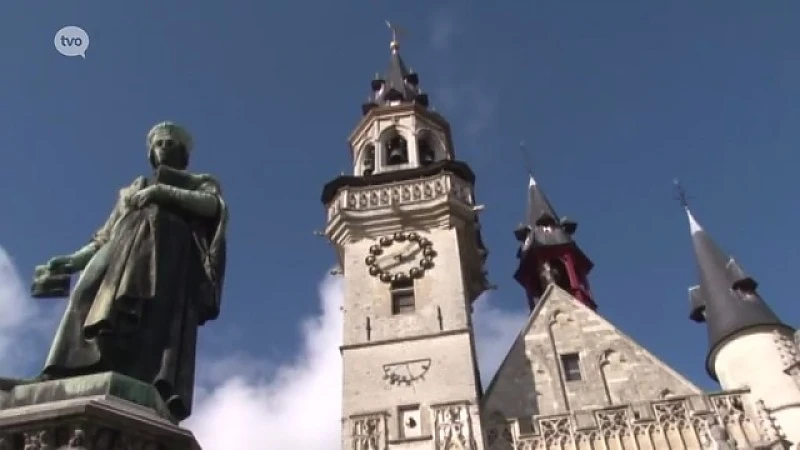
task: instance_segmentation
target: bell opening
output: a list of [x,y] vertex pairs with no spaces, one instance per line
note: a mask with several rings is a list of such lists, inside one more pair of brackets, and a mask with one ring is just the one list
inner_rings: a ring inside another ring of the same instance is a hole
[[400,136],[394,136],[389,139],[386,146],[387,148],[387,164],[391,166],[404,164],[408,163],[408,153],[406,140]]

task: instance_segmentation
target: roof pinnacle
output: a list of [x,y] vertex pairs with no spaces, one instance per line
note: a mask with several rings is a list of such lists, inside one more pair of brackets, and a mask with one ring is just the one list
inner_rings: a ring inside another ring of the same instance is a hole
[[673,182],[675,186],[676,195],[676,199],[678,200],[685,211],[689,222],[690,229],[690,233],[694,235],[695,234],[703,230],[691,212],[688,202],[689,197],[678,179],[674,179]]
[[397,53],[399,49],[399,35],[403,33],[403,30],[395,25],[393,25],[390,21],[386,20],[385,22],[392,34],[392,38],[390,44],[390,49],[393,53]]

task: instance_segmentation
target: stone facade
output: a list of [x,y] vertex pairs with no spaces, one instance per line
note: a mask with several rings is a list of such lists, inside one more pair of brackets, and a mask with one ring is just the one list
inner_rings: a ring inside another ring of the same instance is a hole
[[[574,448],[583,450],[644,449],[694,450],[722,445],[713,435],[727,436],[722,440],[740,449],[779,445],[788,436],[776,423],[775,418],[747,388],[706,395],[603,318],[557,286],[551,285],[540,300],[481,401],[488,448],[492,450],[521,450]],[[564,355],[575,355],[577,363],[565,364]]]
[[[489,413],[497,411],[507,417],[514,417],[538,414],[546,415],[575,410],[620,405],[681,395],[699,394],[700,390],[686,379],[671,369],[603,318],[556,285],[551,285],[539,301],[505,361],[501,365],[483,400],[484,409]],[[562,360],[571,355],[574,359],[573,374],[567,373]]]

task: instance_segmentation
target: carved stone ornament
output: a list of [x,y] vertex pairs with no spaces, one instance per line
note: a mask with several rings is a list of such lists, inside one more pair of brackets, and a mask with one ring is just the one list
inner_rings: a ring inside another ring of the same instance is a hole
[[384,415],[371,415],[352,419],[352,432],[351,436],[352,446],[352,450],[385,450],[387,445],[385,419]]
[[756,418],[763,437],[768,442],[778,441],[786,437],[778,425],[775,419],[767,408],[763,400],[760,399],[755,402]]
[[705,432],[704,443],[705,448],[713,450],[736,450],[736,442],[730,435],[727,430],[714,419],[710,421]]
[[473,450],[477,448],[473,437],[470,417],[468,406],[464,404],[462,405],[447,405],[434,408],[433,412],[435,436],[435,449],[448,450]]
[[424,380],[424,378],[431,366],[431,359],[421,359],[398,362],[384,365],[383,368],[384,373],[383,378],[391,385],[402,385],[409,386],[416,382]]
[[613,410],[600,410],[595,413],[598,425],[603,432],[605,436],[621,436],[626,434],[629,430],[629,424],[628,409],[615,409]]
[[37,430],[24,433],[24,450],[54,450],[53,435],[47,430]]
[[[421,278],[426,271],[434,267],[434,259],[437,255],[430,240],[421,236],[415,232],[398,232],[391,236],[384,236],[379,239],[379,244],[372,245],[369,250],[369,255],[365,257],[365,262],[371,275],[386,283],[411,280]],[[407,272],[392,273],[391,268],[410,262],[419,258],[419,267],[413,267]],[[391,247],[396,243],[407,245],[399,252],[393,254],[388,258],[379,258]]]
[[798,355],[798,349],[796,342],[779,331],[775,330],[773,333],[773,338],[779,352],[784,371],[788,373],[792,369],[798,367],[800,364],[800,355]]

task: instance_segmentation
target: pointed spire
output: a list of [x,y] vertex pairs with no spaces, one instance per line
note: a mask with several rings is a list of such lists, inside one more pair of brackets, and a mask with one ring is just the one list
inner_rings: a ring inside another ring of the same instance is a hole
[[514,233],[520,242],[524,242],[520,251],[525,252],[533,245],[559,245],[572,241],[571,237],[577,227],[576,223],[565,218],[560,219],[544,192],[538,184],[532,173],[529,173],[529,179],[526,220]]
[[369,101],[362,106],[362,113],[366,114],[372,109],[379,106],[393,106],[403,104],[418,104],[427,108],[429,103],[428,97],[419,87],[419,78],[417,74],[407,68],[399,53],[400,45],[398,38],[402,30],[386,20],[386,24],[393,35],[389,46],[391,54],[389,66],[383,75],[376,75],[371,84],[372,91]]
[[787,327],[770,308],[756,291],[758,284],[752,277],[748,276],[735,260],[724,252],[697,221],[689,208],[685,193],[676,180],[676,188],[680,202],[687,215],[691,235],[700,278],[700,284],[689,289],[691,309],[690,317],[694,322],[706,322],[709,342],[709,350],[706,362],[706,368],[712,379],[717,380],[713,359],[719,346],[738,333],[760,326],[772,326]]
[[572,238],[578,224],[566,218],[559,218],[542,189],[530,171],[529,176],[526,222],[515,230],[515,236],[521,243],[517,256],[521,260],[513,277],[525,288],[529,303],[532,309],[537,300],[544,292],[548,285],[554,283],[570,293],[577,299],[593,310],[597,307],[590,292],[587,277],[594,265],[581,250]]

